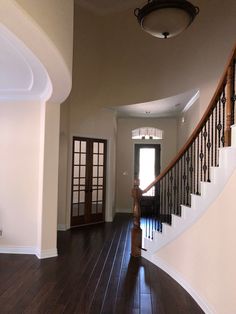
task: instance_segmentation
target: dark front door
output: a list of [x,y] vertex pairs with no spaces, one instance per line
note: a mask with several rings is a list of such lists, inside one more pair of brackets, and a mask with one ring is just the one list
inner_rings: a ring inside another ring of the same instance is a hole
[[73,146],[72,169],[72,182],[71,205],[71,226],[75,226],[100,222],[104,221],[105,205],[105,195],[106,161],[106,150],[107,144],[106,140],[77,137],[73,137]]
[[[140,188],[145,189],[160,173],[160,144],[135,144],[135,163],[134,176],[140,179]],[[154,210],[156,211],[159,210],[159,191],[158,186],[154,186],[151,190],[142,196],[141,203],[141,211],[143,216],[148,216],[152,215]]]

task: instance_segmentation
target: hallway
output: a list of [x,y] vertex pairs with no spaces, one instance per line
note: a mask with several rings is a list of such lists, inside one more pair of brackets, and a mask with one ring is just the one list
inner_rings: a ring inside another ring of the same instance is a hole
[[117,214],[113,223],[107,223],[58,233],[58,243],[59,257],[50,259],[40,260],[33,256],[25,255],[0,255],[0,313],[78,313],[82,314],[91,313],[95,314],[100,313],[167,314],[199,314],[203,312],[185,290],[180,286],[165,273],[143,258],[137,259],[130,258],[130,238],[131,216],[124,214]]

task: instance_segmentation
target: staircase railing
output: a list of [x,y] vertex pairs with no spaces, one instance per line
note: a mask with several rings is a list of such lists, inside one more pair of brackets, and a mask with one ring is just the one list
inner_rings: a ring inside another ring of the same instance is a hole
[[139,187],[139,182],[136,177],[132,192],[134,201],[134,225],[132,229],[131,256],[140,256],[142,244],[142,231],[140,225],[141,210],[140,203],[143,194],[147,192],[155,185],[157,191],[152,206],[152,214],[149,218],[148,225],[146,229],[146,236],[152,239],[154,230],[162,231],[160,225],[163,222],[171,224],[171,214],[181,216],[181,205],[191,206],[191,194],[195,194],[200,195],[200,182],[205,181],[210,182],[210,168],[219,165],[219,155],[218,151],[220,147],[231,146],[231,126],[236,122],[236,116],[235,73],[236,45],[232,52],[224,73],[219,83],[215,93],[206,111],[190,137],[174,159],[164,170],[146,189],[142,190]]

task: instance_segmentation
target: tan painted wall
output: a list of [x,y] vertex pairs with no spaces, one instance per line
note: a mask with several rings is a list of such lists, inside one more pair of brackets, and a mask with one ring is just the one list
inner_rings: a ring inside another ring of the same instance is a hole
[[143,143],[143,141],[132,140],[131,135],[131,131],[134,129],[145,126],[155,127],[164,131],[164,139],[156,141],[144,141],[147,143],[161,143],[161,167],[162,169],[167,166],[176,153],[177,143],[177,120],[174,118],[157,119],[127,118],[119,118],[117,126],[117,177],[116,200],[116,211],[130,211],[132,206],[131,191],[134,175],[134,143]]
[[159,251],[156,256],[161,258],[164,262],[177,272],[191,287],[215,309],[215,313],[220,314],[234,314],[236,307],[235,289],[236,275],[236,230],[235,226],[236,214],[235,206],[236,200],[235,194],[236,178],[236,171],[235,171],[224,189],[216,201],[210,207],[204,215],[190,228],[170,244]]
[[189,29],[177,37],[166,41],[159,40],[141,31],[133,15],[132,10],[100,18],[103,23],[99,39],[104,43],[103,72],[100,78],[103,82],[98,84],[99,101],[108,105],[121,105],[138,103],[168,97],[195,88],[199,88],[201,93],[201,113],[208,104],[215,90],[217,84],[225,66],[226,61],[235,42],[236,18],[235,20],[236,2],[232,0],[226,1],[222,10],[222,0],[215,0],[213,6],[211,1],[195,0],[194,4],[199,6],[201,10],[199,15]]
[[37,219],[39,211],[39,180],[40,144],[40,128],[41,104],[36,102],[25,102],[21,103],[17,102],[0,103],[0,145],[1,149],[0,160],[0,171],[1,175],[0,186],[0,222],[3,232],[3,236],[0,240],[0,246],[17,247],[17,246],[26,247],[36,247],[38,239],[38,221]]
[[72,72],[73,34],[73,27],[74,1],[72,0],[32,0],[16,0],[23,9],[32,16],[33,19],[35,20],[54,43],[61,53],[67,65],[71,72]]
[[[178,151],[183,146],[192,133],[200,119],[200,100],[198,99],[189,109],[188,111],[184,112],[178,117],[177,122],[178,137],[177,141]],[[184,117],[184,123],[183,120],[182,120]]]

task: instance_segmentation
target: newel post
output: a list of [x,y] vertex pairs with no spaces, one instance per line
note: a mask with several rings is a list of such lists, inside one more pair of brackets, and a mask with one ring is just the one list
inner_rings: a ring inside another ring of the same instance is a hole
[[231,134],[232,116],[232,107],[233,85],[233,73],[232,62],[228,68],[227,74],[226,91],[226,120],[225,139],[225,146],[230,146],[231,144]]
[[142,191],[139,187],[139,179],[135,179],[134,182],[134,186],[132,190],[133,204],[133,226],[131,232],[131,254],[133,257],[137,257],[141,256],[142,238],[142,230],[140,227],[140,221],[141,213],[140,202],[142,195]]

